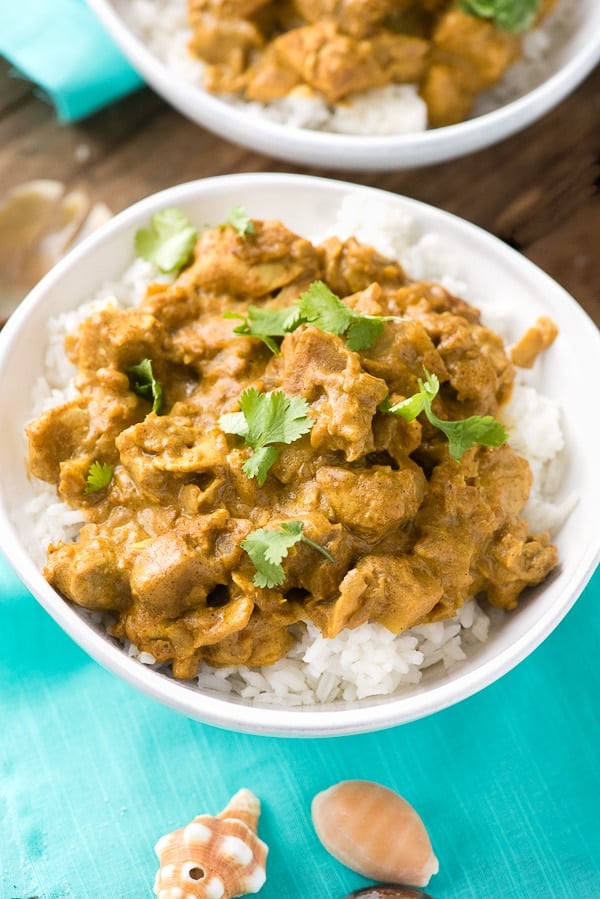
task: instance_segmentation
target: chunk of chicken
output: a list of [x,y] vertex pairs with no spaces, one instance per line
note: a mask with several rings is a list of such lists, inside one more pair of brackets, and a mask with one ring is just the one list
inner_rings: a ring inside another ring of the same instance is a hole
[[140,490],[151,498],[159,500],[162,494],[175,479],[182,481],[184,476],[222,473],[225,468],[228,448],[224,434],[217,427],[207,433],[195,426],[193,422],[184,418],[164,417],[150,414],[141,422],[122,431],[116,442],[121,462]]
[[317,472],[316,480],[334,519],[369,541],[375,541],[414,518],[424,497],[426,484],[422,470],[414,464],[412,467],[397,471],[381,466],[374,466],[365,470],[324,467]]
[[66,347],[70,360],[85,372],[111,368],[123,373],[146,358],[155,359],[162,357],[166,335],[163,325],[156,317],[149,313],[142,314],[136,309],[121,310],[110,307],[106,307],[94,313],[82,323],[74,335],[67,338]]
[[430,125],[434,127],[453,124],[466,118],[470,112],[475,98],[480,91],[488,89],[498,82],[509,66],[519,58],[521,51],[521,37],[495,27],[492,22],[466,13],[453,7],[442,15],[436,25],[432,38],[432,63],[421,85],[421,94],[428,107]]
[[[392,73],[392,81],[417,82],[424,71],[428,42],[419,38],[389,33],[376,36],[373,40],[353,38],[338,31],[333,22],[325,21],[316,24],[294,29],[279,36],[271,43],[270,66],[279,65],[284,73],[294,72],[300,80],[321,93],[331,104],[352,94],[388,83]],[[258,91],[256,80],[261,66],[250,76],[246,92],[249,99],[261,101],[268,99]],[[289,79],[285,74],[286,93]]]
[[94,525],[88,525],[81,529],[77,545],[63,543],[49,547],[48,560],[44,573],[48,581],[59,591],[84,608],[92,610],[116,610],[125,609],[130,603],[131,595],[128,574],[123,564],[119,547],[110,536],[99,534]]
[[358,354],[349,350],[338,336],[312,327],[303,327],[283,338],[282,350],[283,370],[282,385],[285,392],[303,396],[309,401],[314,422],[310,436],[311,446],[317,450],[342,450],[348,461],[354,461],[374,450],[372,421],[378,405],[386,398],[388,391],[385,382],[362,371]]
[[407,283],[407,277],[405,271],[397,261],[386,258],[371,247],[360,243],[353,237],[343,241],[333,237],[326,240],[321,246],[324,252],[325,280],[331,290],[339,296],[344,297],[367,288],[373,283],[377,283],[382,289],[397,288]]
[[364,37],[369,35],[377,24],[381,22],[398,4],[398,0],[350,0],[294,0],[294,5],[305,20],[313,24],[323,20],[329,20],[334,21],[341,32],[357,37]]
[[56,483],[59,477],[61,463],[79,452],[80,447],[87,437],[90,424],[87,401],[81,396],[75,400],[49,409],[26,427],[29,449],[28,468],[33,476],[50,483]]
[[340,585],[340,595],[338,599],[326,604],[310,604],[308,610],[309,616],[326,637],[333,638],[344,628],[354,628],[370,620],[380,623],[394,633],[399,633],[420,621],[437,603],[444,590],[421,562],[402,557],[385,555],[367,555],[362,558],[353,569],[348,572]]
[[547,532],[534,536],[529,535],[526,522],[518,522],[510,528],[506,528],[491,544],[486,555],[478,561],[477,568],[478,572],[483,578],[482,587],[491,603],[509,610],[516,608],[519,597],[525,588],[540,584],[558,564],[558,555],[556,547],[551,544]]
[[532,368],[538,356],[551,346],[558,335],[558,329],[553,320],[545,316],[538,318],[534,325],[526,331],[510,351],[510,357],[513,364],[522,368]]

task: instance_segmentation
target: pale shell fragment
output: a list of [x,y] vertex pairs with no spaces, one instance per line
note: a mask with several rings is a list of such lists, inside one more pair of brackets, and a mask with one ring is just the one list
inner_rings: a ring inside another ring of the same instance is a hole
[[324,847],[342,864],[372,880],[415,886],[427,886],[432,875],[438,872],[439,866],[423,822],[412,806],[394,791],[372,781],[352,780],[341,782],[316,795],[312,803],[312,818],[316,832]]
[[64,182],[47,179],[38,179],[15,185],[0,201],[0,321],[4,321],[33,286],[71,247],[113,216],[111,212],[103,203],[93,203],[85,191],[77,190],[68,191]]
[[230,899],[259,891],[266,879],[266,857],[269,847],[256,835],[260,806],[259,799],[250,791],[242,788],[230,801],[225,809],[217,816],[199,815],[186,826],[160,838],[155,847],[160,863],[153,890],[160,899]]

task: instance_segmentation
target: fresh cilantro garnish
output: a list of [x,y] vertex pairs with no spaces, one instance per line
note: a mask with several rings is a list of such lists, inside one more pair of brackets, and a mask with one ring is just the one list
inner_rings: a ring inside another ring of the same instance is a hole
[[230,210],[226,219],[222,224],[222,227],[228,225],[234,228],[238,233],[240,237],[244,238],[249,234],[255,234],[255,227],[254,223],[245,210],[244,206],[240,205],[236,205]]
[[252,387],[244,391],[239,400],[240,412],[223,414],[219,420],[219,425],[225,433],[235,434],[244,438],[246,444],[252,448],[253,454],[242,466],[244,473],[250,478],[256,477],[260,486],[264,484],[268,472],[279,456],[279,452],[273,444],[279,443],[290,444],[309,432],[313,423],[308,414],[308,405],[305,400],[297,396],[288,396],[281,390],[264,393],[260,393]]
[[449,439],[449,452],[453,459],[460,460],[465,451],[476,445],[495,447],[499,446],[506,442],[509,436],[503,425],[490,415],[484,416],[475,415],[465,419],[456,421],[441,420],[426,406],[426,414],[432,424],[440,429]]
[[98,492],[108,486],[113,476],[113,467],[106,463],[102,463],[96,460],[90,466],[86,479],[87,485],[85,489],[85,494],[90,494]]
[[253,336],[263,341],[274,354],[279,354],[279,344],[272,338],[282,337],[290,331],[294,330],[300,320],[298,307],[294,306],[277,309],[266,309],[254,306],[250,306],[247,311],[247,315],[233,312],[224,313],[224,318],[240,319],[242,323],[234,328],[234,333],[241,335]]
[[397,316],[383,316],[365,315],[357,312],[343,302],[321,281],[315,281],[299,296],[298,305],[301,321],[315,326],[324,331],[345,336],[348,347],[352,350],[357,351],[368,349],[382,333],[384,321],[398,320]]
[[326,549],[303,534],[303,523],[299,521],[288,521],[280,524],[278,529],[261,528],[249,534],[247,538],[242,541],[241,545],[247,552],[256,569],[256,573],[253,580],[256,587],[269,588],[279,586],[285,581],[285,573],[281,563],[282,559],[286,558],[290,548],[299,542],[304,542],[317,550],[329,560],[333,562],[334,558]]
[[541,0],[460,0],[460,8],[465,12],[474,16],[490,20],[500,29],[514,33],[525,31],[533,25],[541,5]]
[[154,378],[151,360],[146,358],[139,363],[127,369],[127,373],[130,377],[131,386],[134,392],[143,398],[152,400],[152,411],[159,415],[162,409],[163,393],[161,383]]
[[275,355],[279,353],[279,345],[273,338],[282,337],[298,328],[302,324],[311,324],[320,329],[339,335],[345,335],[347,344],[351,350],[358,351],[369,348],[381,333],[384,321],[400,321],[398,316],[377,316],[358,313],[339,299],[323,281],[315,281],[300,296],[297,303],[281,309],[266,309],[250,305],[247,315],[230,312],[224,314],[224,318],[239,318],[243,323],[234,329],[234,333],[255,337],[263,341]]
[[139,229],[135,236],[135,250],[138,256],[153,263],[163,272],[168,273],[175,272],[184,267],[190,259],[198,237],[197,231],[183,212],[176,208],[168,208],[152,214],[150,227]]
[[431,404],[439,390],[439,380],[436,375],[425,370],[425,380],[419,379],[419,392],[393,406],[387,401],[380,406],[381,411],[399,415],[409,422],[413,420],[423,411],[429,421],[446,435],[449,441],[449,453],[453,459],[460,460],[466,450],[476,445],[499,446],[508,440],[508,433],[500,423],[491,416],[481,416],[475,415],[465,419],[453,421],[441,420],[432,410]]

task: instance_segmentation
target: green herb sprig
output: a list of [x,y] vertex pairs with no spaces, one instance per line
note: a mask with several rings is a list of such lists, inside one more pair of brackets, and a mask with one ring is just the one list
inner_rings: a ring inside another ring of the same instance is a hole
[[243,464],[242,469],[249,478],[257,478],[259,485],[263,485],[269,470],[279,457],[279,451],[273,444],[281,443],[289,445],[311,430],[314,421],[308,416],[308,404],[303,398],[296,396],[288,396],[281,390],[261,393],[252,387],[246,389],[241,395],[239,400],[240,412],[222,414],[218,422],[223,432],[240,436],[253,451],[252,456]]
[[473,16],[489,20],[500,29],[512,33],[517,33],[525,31],[533,25],[541,5],[541,0],[460,0],[460,9]]
[[223,222],[220,227],[231,226],[236,230],[239,236],[245,239],[247,235],[251,235],[255,233],[255,224],[249,216],[244,206],[237,205],[232,207],[228,214],[227,218]]
[[168,208],[152,214],[150,227],[139,229],[135,236],[135,250],[137,255],[157,266],[159,270],[165,273],[176,273],[190,261],[199,234],[191,222],[183,212],[176,208]]
[[384,321],[401,321],[399,316],[379,316],[362,314],[354,310],[337,297],[323,281],[315,281],[300,296],[296,304],[282,309],[266,309],[254,306],[249,307],[247,315],[228,312],[223,315],[227,318],[238,318],[243,322],[234,329],[234,333],[255,337],[263,341],[275,355],[279,352],[279,345],[275,338],[280,338],[293,331],[302,324],[310,324],[324,331],[345,337],[348,347],[355,352],[370,348],[382,332]]
[[110,464],[101,462],[97,460],[91,464],[86,477],[86,483],[85,494],[93,494],[98,492],[107,487],[110,483],[112,479],[114,469]]
[[282,585],[286,577],[281,561],[287,557],[289,549],[299,542],[304,542],[319,552],[330,561],[334,561],[333,556],[323,547],[304,535],[302,521],[290,521],[281,523],[278,529],[262,528],[252,532],[241,543],[242,548],[247,552],[256,569],[256,573],[253,580],[255,586],[263,588],[271,588]]
[[383,322],[388,321],[397,321],[401,319],[397,316],[380,316],[361,314],[345,304],[321,281],[315,281],[300,295],[298,303],[301,320],[318,328],[344,337],[349,348],[354,351],[364,350],[370,348],[383,331]]
[[279,345],[274,338],[280,338],[292,331],[298,326],[300,319],[300,312],[296,306],[286,307],[279,309],[266,309],[261,307],[249,306],[247,315],[231,312],[224,313],[224,318],[239,319],[242,323],[233,329],[235,334],[254,337],[262,341],[276,356],[279,352]]
[[136,365],[132,366],[127,369],[127,373],[129,377],[132,390],[139,396],[146,399],[152,400],[152,411],[159,415],[161,411],[163,403],[163,392],[162,385],[154,377],[151,360],[147,358]]
[[449,452],[452,458],[458,461],[467,449],[477,445],[492,446],[499,446],[507,441],[508,433],[501,423],[491,416],[481,416],[475,415],[461,420],[449,421],[441,419],[433,412],[431,405],[439,390],[439,380],[435,374],[430,373],[425,369],[425,380],[419,379],[419,392],[392,406],[387,400],[379,407],[382,412],[398,415],[408,421],[413,420],[423,411],[430,423],[447,435],[449,443]]

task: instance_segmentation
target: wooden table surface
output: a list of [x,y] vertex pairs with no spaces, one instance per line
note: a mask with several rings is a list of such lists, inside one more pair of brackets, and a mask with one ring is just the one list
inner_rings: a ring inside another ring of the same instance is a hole
[[229,143],[191,123],[146,88],[76,125],[59,125],[53,110],[27,82],[12,77],[6,64],[0,62],[0,201],[16,183],[36,178],[57,179],[88,192],[93,200],[105,202],[114,213],[148,194],[182,181],[233,172],[269,171],[319,174],[383,188],[438,206],[485,228],[525,254],[567,289],[600,325],[600,68],[553,111],[522,132],[487,149],[447,163],[419,169],[378,173],[306,169],[269,158]]

